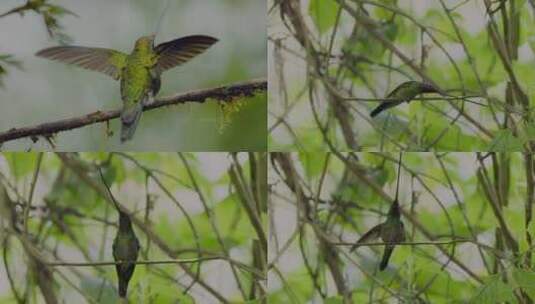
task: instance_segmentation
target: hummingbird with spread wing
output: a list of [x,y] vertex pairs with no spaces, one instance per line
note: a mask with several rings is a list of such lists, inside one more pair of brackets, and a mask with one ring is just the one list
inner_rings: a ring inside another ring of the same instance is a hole
[[122,262],[115,265],[118,279],[118,293],[120,298],[126,298],[128,285],[134,273],[139,252],[140,248],[140,243],[133,229],[130,217],[128,214],[121,209],[118,203],[115,199],[101,172],[99,170],[103,182],[111,199],[112,200],[119,215],[119,221],[118,230],[112,246],[113,257],[116,262]]
[[374,117],[385,110],[399,105],[406,101],[408,103],[412,100],[418,95],[424,93],[440,93],[438,89],[433,85],[416,81],[409,81],[401,84],[393,90],[387,95],[385,100],[374,109],[370,114],[371,117]]
[[350,252],[354,251],[359,245],[380,239],[385,243],[386,243],[379,268],[382,272],[388,265],[389,260],[392,254],[396,244],[405,241],[405,234],[404,225],[401,219],[401,211],[398,199],[399,187],[399,176],[401,160],[401,153],[400,155],[398,166],[397,186],[395,198],[391,205],[385,222],[377,225],[372,228],[360,237],[358,241],[351,247]]
[[61,46],[44,49],[36,53],[37,56],[78,66],[87,69],[100,72],[120,81],[121,95],[123,106],[121,117],[122,126],[121,135],[121,143],[130,140],[133,136],[140,119],[144,106],[153,103],[155,95],[159,92],[161,83],[160,77],[163,72],[180,65],[203,53],[219,40],[210,36],[198,35],[188,36],[180,38],[154,46],[155,34],[139,38],[136,42],[133,51],[129,54],[110,49],[75,46]]

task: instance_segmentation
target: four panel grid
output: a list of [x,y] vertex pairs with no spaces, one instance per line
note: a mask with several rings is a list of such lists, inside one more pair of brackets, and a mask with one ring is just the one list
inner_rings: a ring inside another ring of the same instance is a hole
[[500,0],[256,0],[252,1],[124,0],[117,1],[7,0],[0,2],[0,244],[0,303],[530,303],[534,302],[533,209],[535,198],[533,87],[535,1]]

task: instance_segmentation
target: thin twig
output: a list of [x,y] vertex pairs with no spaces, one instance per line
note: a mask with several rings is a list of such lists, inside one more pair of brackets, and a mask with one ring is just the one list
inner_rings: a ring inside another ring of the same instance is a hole
[[44,262],[43,264],[48,266],[55,267],[65,266],[76,267],[84,267],[107,266],[112,266],[126,262],[141,265],[168,264],[188,264],[197,263],[205,261],[216,260],[224,260],[228,261],[232,264],[252,273],[262,278],[264,275],[253,268],[247,265],[237,261],[228,258],[223,256],[209,256],[207,257],[196,258],[182,259],[160,260],[130,261],[116,261],[94,262],[90,263],[76,262]]
[[27,204],[25,209],[24,210],[24,229],[25,233],[29,233],[28,232],[29,212],[30,210],[34,194],[36,185],[40,170],[41,166],[41,162],[43,157],[43,153],[39,153],[37,157],[37,161],[35,169],[31,184],[31,186],[28,198],[28,204]]
[[[367,246],[371,247],[375,246],[379,246],[390,245],[394,244],[397,246],[403,246],[426,245],[443,245],[447,244],[468,243],[474,243],[474,240],[468,239],[452,239],[454,240],[436,241],[430,241],[408,242],[394,242],[390,243],[386,242],[358,243],[357,247]],[[331,244],[339,246],[351,246],[355,245],[355,242],[332,242]]]

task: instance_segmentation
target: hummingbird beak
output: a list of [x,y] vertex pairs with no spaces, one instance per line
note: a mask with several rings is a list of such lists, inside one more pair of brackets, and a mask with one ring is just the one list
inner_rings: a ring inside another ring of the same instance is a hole
[[157,34],[152,34],[147,37],[151,40],[152,43],[153,48],[154,46],[154,42],[156,35]]

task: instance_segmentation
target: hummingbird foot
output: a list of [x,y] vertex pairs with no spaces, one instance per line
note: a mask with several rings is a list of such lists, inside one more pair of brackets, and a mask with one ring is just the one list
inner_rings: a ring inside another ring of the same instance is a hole
[[153,93],[149,93],[148,96],[149,97],[145,99],[144,106],[149,106],[155,103],[155,99]]

